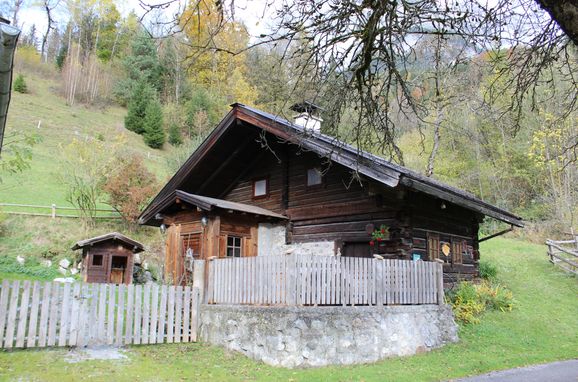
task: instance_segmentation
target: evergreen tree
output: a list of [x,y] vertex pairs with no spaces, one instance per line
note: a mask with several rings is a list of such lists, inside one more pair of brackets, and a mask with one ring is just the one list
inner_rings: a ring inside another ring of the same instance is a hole
[[169,128],[168,133],[168,141],[171,145],[175,146],[179,146],[183,143],[181,134],[179,126],[175,123],[172,123]]
[[27,93],[28,91],[26,83],[23,75],[19,73],[14,82],[14,89],[16,92],[23,93]]
[[152,99],[146,108],[144,123],[144,128],[145,130],[143,135],[144,141],[149,147],[157,149],[162,148],[163,145],[166,139],[165,132],[163,126],[163,115],[160,103],[157,99]]
[[128,106],[128,113],[125,119],[125,128],[138,134],[142,134],[145,133],[145,129],[144,122],[147,110],[147,108],[154,96],[154,92],[144,80],[140,80],[137,84],[132,93]]
[[137,86],[139,82],[144,81],[153,89],[158,92],[162,83],[161,78],[162,70],[159,61],[156,46],[152,37],[142,30],[135,37],[131,47],[131,52],[124,58],[123,65],[127,74],[126,78],[118,82],[114,90],[115,96],[121,105],[127,104],[131,98],[131,94]]

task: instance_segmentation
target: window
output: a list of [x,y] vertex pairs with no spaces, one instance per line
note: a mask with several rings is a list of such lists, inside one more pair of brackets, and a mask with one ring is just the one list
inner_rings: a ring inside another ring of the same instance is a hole
[[241,257],[241,249],[242,237],[228,236],[227,239],[227,257]]
[[312,168],[307,170],[307,185],[308,187],[320,185],[322,184],[323,179],[321,170],[317,168]]
[[253,198],[263,198],[268,196],[269,192],[269,188],[268,179],[266,178],[260,178],[262,179],[257,179],[253,181]]
[[103,255],[92,255],[92,265],[95,266],[102,266],[103,264]]

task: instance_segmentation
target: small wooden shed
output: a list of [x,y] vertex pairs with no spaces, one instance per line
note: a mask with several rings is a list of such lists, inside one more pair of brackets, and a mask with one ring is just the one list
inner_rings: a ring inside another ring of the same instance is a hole
[[144,251],[144,245],[117,232],[113,232],[107,234],[80,241],[75,244],[72,248],[74,250],[82,249],[82,275],[84,282],[97,283],[131,284],[133,270],[134,254]]

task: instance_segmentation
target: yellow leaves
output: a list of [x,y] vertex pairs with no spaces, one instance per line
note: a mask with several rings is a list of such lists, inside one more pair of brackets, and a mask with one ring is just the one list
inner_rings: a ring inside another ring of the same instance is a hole
[[251,104],[255,102],[257,92],[246,81],[245,74],[247,70],[246,55],[243,51],[249,42],[249,35],[244,25],[240,23],[223,19],[222,15],[213,2],[191,2],[180,18],[180,25],[190,44],[187,56],[190,57],[189,70],[191,81],[225,97],[232,102],[236,101]]

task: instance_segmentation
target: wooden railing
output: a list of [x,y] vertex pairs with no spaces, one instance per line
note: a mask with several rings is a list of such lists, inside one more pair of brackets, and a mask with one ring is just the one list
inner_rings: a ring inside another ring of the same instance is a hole
[[195,342],[197,337],[198,319],[200,299],[199,288],[150,285],[79,284],[62,284],[49,282],[13,281],[4,280],[1,285],[0,294],[0,348],[62,346],[149,344],[168,342]]
[[563,269],[576,275],[578,275],[578,236],[576,236],[574,240],[564,240],[560,241],[548,240],[546,242],[548,249],[547,255],[549,256],[549,261]]
[[344,305],[443,304],[443,272],[441,264],[433,262],[342,257],[331,256],[297,255],[289,255],[215,259],[209,262],[208,302],[214,304],[293,305]]
[[[55,204],[48,206],[44,205],[28,204],[4,203],[0,203],[0,212],[12,215],[41,216],[55,218],[59,217],[66,218],[79,218],[81,210],[77,208],[64,206],[58,206]],[[117,211],[113,209],[103,209],[102,208],[93,210],[96,219],[120,219],[121,217]]]

